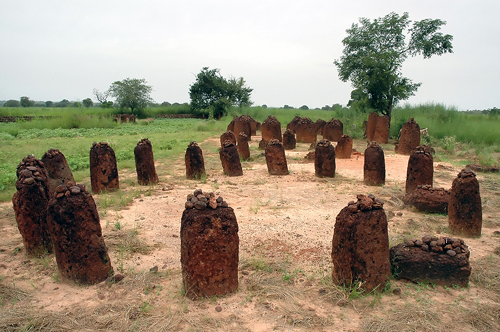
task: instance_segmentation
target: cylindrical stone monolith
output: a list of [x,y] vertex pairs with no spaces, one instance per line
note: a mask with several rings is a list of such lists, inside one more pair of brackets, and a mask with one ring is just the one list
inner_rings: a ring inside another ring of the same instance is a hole
[[323,131],[325,124],[326,126],[326,121],[322,119],[319,119],[315,122],[317,134],[323,135]]
[[185,153],[186,179],[200,179],[201,177],[206,175],[205,171],[204,160],[203,154],[201,149],[195,141],[192,141],[189,145]]
[[291,121],[292,122],[288,123],[286,129],[290,129],[291,130],[295,133],[296,133],[297,125],[300,121],[302,118],[300,116],[296,115]]
[[385,181],[386,174],[384,153],[381,147],[375,142],[371,142],[368,146],[364,153],[364,183],[371,186],[384,185]]
[[280,141],[276,139],[272,139],[267,145],[265,149],[265,155],[268,171],[270,175],[286,175],[289,173],[288,170],[286,157],[284,148]]
[[353,144],[353,139],[347,135],[342,135],[335,148],[336,158],[341,159],[348,159],[351,157]]
[[234,122],[234,126],[233,130],[232,130],[236,138],[240,132],[242,132],[248,136],[249,140],[251,140],[251,127],[250,120],[248,116],[243,115],[238,117],[237,117],[233,120]]
[[366,131],[365,129],[366,136],[369,141],[374,141],[380,144],[386,144],[388,143],[390,124],[390,118],[387,116],[380,116],[374,112],[369,114],[369,117],[366,126]]
[[224,146],[220,149],[219,153],[221,162],[223,169],[223,173],[229,176],[242,176],[243,174],[241,163],[239,155],[237,148],[233,143],[229,141],[225,141]]
[[[237,220],[233,210],[220,197],[216,199],[212,193],[204,194],[200,190],[196,190],[194,194],[188,196],[188,201],[181,220],[181,261],[183,284],[186,296],[192,299],[203,297],[219,296],[236,291],[238,286],[239,241]],[[207,200],[222,201],[212,206],[208,206],[203,202]]]
[[235,146],[237,143],[236,137],[234,133],[232,131],[228,130],[228,131],[224,133],[220,136],[220,140],[221,146],[222,147],[224,142],[227,140],[231,141]]
[[401,133],[398,145],[397,152],[399,154],[406,155],[410,155],[414,149],[420,145],[420,129],[419,125],[415,122],[414,118],[410,118],[403,126],[401,130]]
[[248,136],[245,134],[240,132],[238,135],[237,140],[237,147],[238,153],[241,159],[244,160],[248,160],[250,157],[250,150],[248,140]]
[[27,256],[32,257],[39,257],[46,253],[52,253],[53,249],[51,238],[47,223],[47,210],[49,199],[49,193],[47,181],[48,176],[43,163],[31,154],[23,159],[17,167],[17,172],[18,178],[16,182],[17,191],[14,195],[12,200],[17,224],[22,237]]
[[103,191],[113,191],[119,189],[119,181],[116,158],[114,151],[108,143],[104,142],[98,143],[94,142],[90,151],[90,171],[92,192],[97,194]]
[[307,143],[313,143],[317,141],[317,131],[318,129],[316,123],[306,117],[305,118],[301,118],[298,122],[295,127],[296,137],[296,142]]
[[431,152],[427,146],[418,146],[411,154],[408,163],[406,183],[406,193],[409,193],[416,189],[418,185],[428,185],[433,186],[433,158]]
[[155,169],[154,159],[152,145],[150,141],[147,138],[140,140],[134,150],[136,168],[138,183],[141,185],[147,185],[159,183],[159,179]]
[[53,196],[55,192],[55,188],[59,185],[64,184],[76,184],[72,173],[64,154],[57,149],[49,149],[43,156],[41,160],[45,166],[48,175],[48,179],[49,197]]
[[343,123],[338,119],[333,119],[333,118],[327,122],[324,126],[323,131],[323,139],[327,139],[331,142],[338,142],[341,138],[343,134]]
[[280,123],[275,116],[271,115],[269,115],[264,121],[262,124],[261,131],[262,139],[266,141],[271,141],[272,139],[276,139],[282,142],[281,125]]
[[354,283],[361,282],[360,286],[366,293],[375,289],[382,290],[390,277],[388,224],[382,201],[372,196],[358,195],[357,202],[352,201],[346,207],[341,210],[336,219],[332,244],[332,255],[333,267],[332,278],[336,284],[352,287]]
[[283,134],[283,145],[286,151],[287,150],[292,150],[296,148],[296,140],[294,131],[290,130],[292,129],[287,129]]
[[449,228],[452,233],[470,237],[480,237],[482,228],[482,206],[479,187],[479,183],[474,172],[464,168],[453,181],[448,206]]
[[335,149],[331,143],[331,142],[325,139],[321,139],[317,144],[315,150],[315,175],[318,177],[334,177],[335,175],[336,164],[335,163]]
[[65,278],[83,284],[95,284],[105,280],[114,273],[102,234],[99,217],[96,206],[91,194],[87,193],[83,184],[78,185],[61,185],[56,188],[56,196],[51,198],[48,208],[48,223],[54,245],[56,260],[60,274]]

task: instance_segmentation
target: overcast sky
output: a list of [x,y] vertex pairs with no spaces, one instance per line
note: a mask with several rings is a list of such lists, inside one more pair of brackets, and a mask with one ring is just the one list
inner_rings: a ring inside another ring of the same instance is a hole
[[108,89],[112,82],[128,78],[144,78],[154,89],[152,96],[156,102],[189,102],[189,87],[202,67],[219,68],[224,77],[243,77],[253,90],[252,97],[253,104],[280,107],[286,104],[296,107],[306,105],[311,108],[338,103],[345,105],[350,98],[351,84],[340,81],[333,61],[341,56],[347,29],[361,17],[373,19],[395,12],[401,14],[408,12],[411,20],[441,19],[447,22],[441,32],[453,35],[454,53],[423,60],[422,56],[408,59],[403,66],[403,74],[423,86],[407,101],[412,104],[434,102],[456,107],[461,110],[500,107],[500,25],[498,21],[500,1],[492,0],[344,1],[294,0],[241,1],[233,0],[206,1],[198,0],[173,1],[91,0],[82,1],[50,0],[0,1],[0,100],[17,99],[24,95],[33,100],[51,101],[93,99],[92,90],[96,88],[102,91]]

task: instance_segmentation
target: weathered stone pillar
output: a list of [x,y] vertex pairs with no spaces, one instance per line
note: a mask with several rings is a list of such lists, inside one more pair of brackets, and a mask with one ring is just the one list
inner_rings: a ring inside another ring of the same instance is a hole
[[317,119],[315,123],[316,127],[317,134],[323,135],[323,130],[326,124],[326,121],[322,119]]
[[116,158],[114,151],[109,145],[110,144],[104,142],[98,143],[94,142],[90,151],[90,171],[92,192],[97,194],[105,190],[112,191],[119,189],[119,181]]
[[297,126],[300,121],[302,118],[300,116],[296,115],[291,121],[292,122],[288,123],[286,129],[289,129],[296,133],[297,131]]
[[292,150],[296,148],[296,141],[295,134],[291,129],[287,129],[283,134],[283,145],[286,151],[287,150]]
[[32,155],[23,158],[17,169],[17,174],[18,178],[16,182],[17,191],[14,195],[12,200],[17,224],[22,237],[27,256],[32,257],[39,257],[45,253],[52,253],[53,249],[51,238],[47,223],[47,210],[49,199],[49,193],[47,181],[48,176],[43,163]]
[[240,132],[242,132],[247,135],[250,141],[251,139],[251,130],[250,117],[246,116],[247,115],[244,115],[237,117],[233,120],[234,122],[234,127],[233,132],[235,136],[236,138]]
[[45,166],[48,175],[48,179],[49,197],[53,196],[55,192],[55,188],[59,185],[64,184],[75,184],[75,181],[73,175],[65,157],[62,152],[57,149],[49,149],[43,156],[41,160]]
[[389,136],[390,120],[388,116],[380,116],[375,112],[369,114],[368,120],[365,133],[368,140],[370,141],[374,141],[380,144],[387,144]]
[[238,137],[237,138],[237,147],[238,153],[241,159],[244,160],[248,160],[250,157],[250,150],[248,141],[248,137],[247,135],[243,133],[239,133]]
[[48,209],[48,221],[59,271],[62,277],[83,284],[93,284],[98,283],[113,275],[113,270],[102,234],[99,217],[96,206],[91,194],[85,191],[85,185],[61,185],[56,188],[56,196],[51,198]]
[[348,159],[351,157],[353,144],[353,139],[347,135],[342,135],[335,148],[336,158],[341,159]]
[[386,174],[384,153],[381,147],[375,142],[371,142],[368,146],[364,153],[364,183],[371,186],[384,185],[385,183],[385,178]]
[[297,142],[306,143],[315,143],[317,140],[317,131],[318,129],[315,123],[310,119],[306,117],[307,118],[304,118],[300,119],[295,127],[296,137]]
[[150,141],[147,138],[140,140],[134,150],[135,160],[137,175],[138,183],[141,185],[146,185],[155,184],[159,182],[158,176],[155,169],[154,158],[153,154],[152,145]]
[[482,206],[478,182],[475,173],[467,169],[463,169],[453,181],[451,190],[448,208],[449,228],[452,233],[468,237],[480,237],[482,229]]
[[327,139],[331,142],[338,142],[341,138],[343,134],[343,124],[340,120],[331,118],[324,126],[323,131],[323,139]]
[[265,156],[269,174],[272,175],[286,175],[290,172],[288,172],[285,150],[282,144],[276,139],[272,139],[267,145],[265,151]]
[[187,196],[186,208],[183,213],[181,223],[181,260],[183,284],[186,296],[192,299],[203,297],[219,296],[236,291],[238,286],[239,241],[237,220],[233,210],[220,196],[216,199],[213,193],[203,193],[199,189]]
[[409,193],[416,189],[418,185],[426,185],[433,186],[433,158],[431,153],[428,147],[424,146],[418,146],[411,154],[408,163],[406,183],[406,193]]
[[220,140],[221,146],[222,147],[224,142],[227,140],[228,140],[234,144],[235,146],[237,142],[235,134],[232,131],[228,130],[228,131],[224,133],[220,136]]
[[205,171],[204,161],[203,154],[201,149],[195,141],[191,142],[186,150],[185,156],[186,174],[186,179],[199,179],[206,174]]
[[361,287],[366,293],[376,289],[382,290],[385,284],[390,279],[389,245],[387,222],[386,215],[383,209],[383,202],[372,196],[358,195],[357,202],[351,202],[341,210],[336,219],[332,244],[332,253],[333,269],[332,278],[336,283],[349,287],[358,281],[362,283]]
[[315,175],[318,177],[334,177],[336,168],[335,159],[335,149],[331,143],[331,142],[325,139],[322,139],[317,143],[315,151]]
[[399,142],[397,146],[397,153],[404,155],[410,155],[414,149],[420,146],[420,129],[419,125],[415,122],[414,118],[410,118],[402,127]]
[[233,143],[229,141],[225,141],[223,148],[220,149],[219,153],[221,162],[223,169],[223,173],[229,176],[242,176],[243,174],[241,163],[239,155],[237,148]]
[[281,125],[277,118],[272,115],[269,115],[264,121],[262,124],[261,130],[262,136],[262,140],[268,141],[268,142],[272,140],[272,139],[276,139],[282,142]]

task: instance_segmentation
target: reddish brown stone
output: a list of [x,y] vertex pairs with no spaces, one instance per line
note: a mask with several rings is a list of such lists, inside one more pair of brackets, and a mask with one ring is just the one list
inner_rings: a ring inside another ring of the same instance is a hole
[[404,203],[408,205],[413,205],[418,210],[423,212],[432,213],[441,213],[446,214],[448,210],[448,205],[450,196],[450,192],[442,188],[433,188],[428,185],[419,185],[416,189],[405,195],[403,199]]
[[205,171],[204,161],[203,154],[201,149],[195,141],[191,142],[186,150],[185,156],[186,174],[186,178],[191,179],[199,179],[206,174]]
[[374,141],[380,144],[386,144],[388,143],[390,124],[390,118],[387,116],[380,116],[376,113],[370,113],[366,127],[365,135],[369,141]]
[[[445,286],[449,286],[458,285],[462,287],[466,287],[468,283],[471,272],[471,268],[469,264],[469,259],[470,253],[467,246],[463,244],[463,240],[459,239],[441,238],[443,245],[434,244],[429,251],[429,244],[433,242],[425,241],[423,237],[421,241],[406,241],[390,249],[390,256],[391,268],[395,277],[399,279],[406,279],[416,283],[419,282],[427,282]],[[453,247],[454,240],[458,242],[457,250],[444,250],[443,247]],[[420,243],[426,243],[419,246]]]
[[386,215],[383,209],[383,203],[372,196],[358,195],[357,202],[351,202],[348,206],[341,210],[336,219],[332,244],[333,278],[334,282],[348,287],[358,282],[362,282],[361,287],[366,292],[376,289],[382,290],[390,275],[389,250],[389,241]]
[[238,151],[236,146],[230,141],[224,142],[224,147],[220,149],[219,153],[221,162],[223,169],[223,173],[229,176],[242,176],[243,174],[242,168]]
[[232,131],[234,134],[234,124],[236,120],[238,117],[236,116],[234,117],[233,117],[232,121],[228,124],[227,131]]
[[467,169],[463,169],[458,175],[457,178],[454,179],[450,193],[450,198],[448,207],[449,227],[450,231],[454,234],[470,237],[477,237],[481,236],[482,224],[482,207],[478,181],[477,181],[475,173]]
[[386,173],[384,152],[380,146],[375,142],[371,142],[368,146],[364,153],[364,183],[371,186],[384,185]]
[[335,149],[331,143],[331,142],[325,139],[322,139],[317,143],[315,151],[315,175],[318,177],[334,177],[336,168],[335,159]]
[[17,224],[22,237],[26,253],[29,257],[39,257],[45,253],[52,253],[53,249],[50,234],[47,223],[47,210],[49,199],[49,192],[47,182],[48,176],[43,163],[31,154],[23,159],[17,168],[18,179],[16,183],[17,192],[14,195],[12,200]]
[[84,185],[72,186],[62,185],[57,188],[63,195],[59,198],[54,197],[50,200],[48,208],[48,221],[59,271],[63,278],[75,281],[84,284],[94,284],[105,280],[114,273],[102,235],[99,217],[96,206],[91,194],[85,191]]
[[154,158],[153,154],[152,145],[150,141],[147,138],[140,140],[134,150],[136,168],[138,183],[141,185],[147,185],[159,183],[159,179],[155,169]]
[[265,150],[267,145],[269,142],[264,140],[260,140],[259,143],[259,149],[261,150]]
[[283,134],[283,145],[286,151],[287,150],[292,150],[296,148],[296,141],[295,134],[291,129],[287,129]]
[[228,131],[224,133],[220,136],[220,140],[221,146],[222,147],[224,142],[227,140],[228,140],[234,144],[235,145],[237,144],[236,137],[234,133],[232,131],[228,130]]
[[272,139],[267,145],[265,151],[265,155],[268,171],[270,175],[287,175],[288,173],[287,163],[284,146],[276,139]]
[[73,175],[65,157],[62,152],[56,149],[49,149],[43,156],[41,160],[45,166],[46,171],[47,170],[48,177],[49,199],[54,195],[56,187],[62,184],[75,184],[75,181]]
[[289,129],[296,133],[297,131],[297,127],[298,123],[303,119],[299,116],[295,116],[289,124],[288,122],[286,129]]
[[323,129],[323,138],[328,140],[332,142],[338,142],[341,138],[343,134],[343,124],[340,120],[331,118],[332,119],[327,122],[326,123]]
[[409,193],[416,189],[418,185],[426,185],[433,186],[433,158],[428,147],[424,146],[418,146],[411,154],[408,163],[406,183],[406,193]]
[[318,134],[323,135],[323,130],[326,124],[326,121],[322,119],[317,119],[315,123],[317,132]]
[[94,142],[90,151],[90,163],[91,185],[93,193],[99,193],[106,190],[109,191],[113,191],[119,188],[119,182],[116,158],[113,150],[108,143],[103,142],[99,143]]
[[250,152],[248,140],[248,136],[243,133],[240,133],[237,138],[237,147],[238,153],[241,159],[244,160],[248,160],[250,157]]
[[122,123],[127,123],[129,122],[134,123],[136,122],[136,118],[135,115],[131,114],[117,114],[115,117],[115,122],[118,122],[118,120]]
[[257,130],[261,130],[261,123],[257,121],[250,117],[251,133],[252,136],[256,136],[256,134]]
[[420,129],[419,125],[415,122],[414,118],[410,118],[403,126],[401,130],[399,142],[397,146],[397,153],[404,155],[410,155],[414,149],[416,149],[420,144]]
[[491,167],[475,164],[469,164],[464,168],[472,170],[473,172],[494,173],[498,173],[500,170],[500,168],[498,167]]
[[347,135],[342,135],[335,148],[335,150],[336,158],[341,159],[348,159],[351,157],[353,144],[353,139]]
[[317,126],[311,119],[307,118],[302,118],[297,124],[295,128],[297,142],[306,143],[312,143],[317,141],[317,130],[318,130]]
[[250,117],[246,115],[241,115],[243,116],[236,117],[233,119],[234,123],[234,127],[233,132],[235,136],[236,138],[240,132],[242,132],[247,135],[250,141],[251,139],[251,122]]
[[203,297],[219,296],[236,291],[238,286],[239,241],[237,220],[232,207],[218,207],[214,209],[186,209],[183,213],[181,223],[181,260],[183,283],[186,296],[192,299]]
[[261,128],[262,140],[269,141],[273,140],[271,139],[276,139],[282,142],[281,125],[280,123],[275,116],[269,115],[264,121]]

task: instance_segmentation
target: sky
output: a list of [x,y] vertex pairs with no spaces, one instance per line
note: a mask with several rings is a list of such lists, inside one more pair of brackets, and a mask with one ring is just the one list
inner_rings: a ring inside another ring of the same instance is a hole
[[498,21],[500,0],[424,0],[372,1],[274,0],[260,1],[217,0],[211,1],[195,0],[173,1],[168,0],[118,1],[94,0],[79,1],[56,0],[36,0],[16,1],[0,0],[0,100],[18,99],[27,95],[31,100],[48,101],[95,99],[92,93],[94,88],[104,91],[114,82],[129,78],[145,79],[153,89],[152,98],[157,102],[189,102],[189,88],[203,67],[218,68],[224,77],[242,77],[253,90],[251,98],[255,105],[274,107],[292,106],[297,108],[303,105],[313,108],[336,104],[347,105],[352,89],[350,82],[341,81],[333,61],[341,57],[346,30],[361,17],[375,19],[393,12],[401,14],[408,12],[411,20],[440,19],[447,22],[440,32],[453,35],[453,53],[425,59],[421,56],[407,59],[402,68],[403,75],[422,84],[416,95],[405,101],[411,104],[438,103],[461,110],[500,107],[500,25]]

